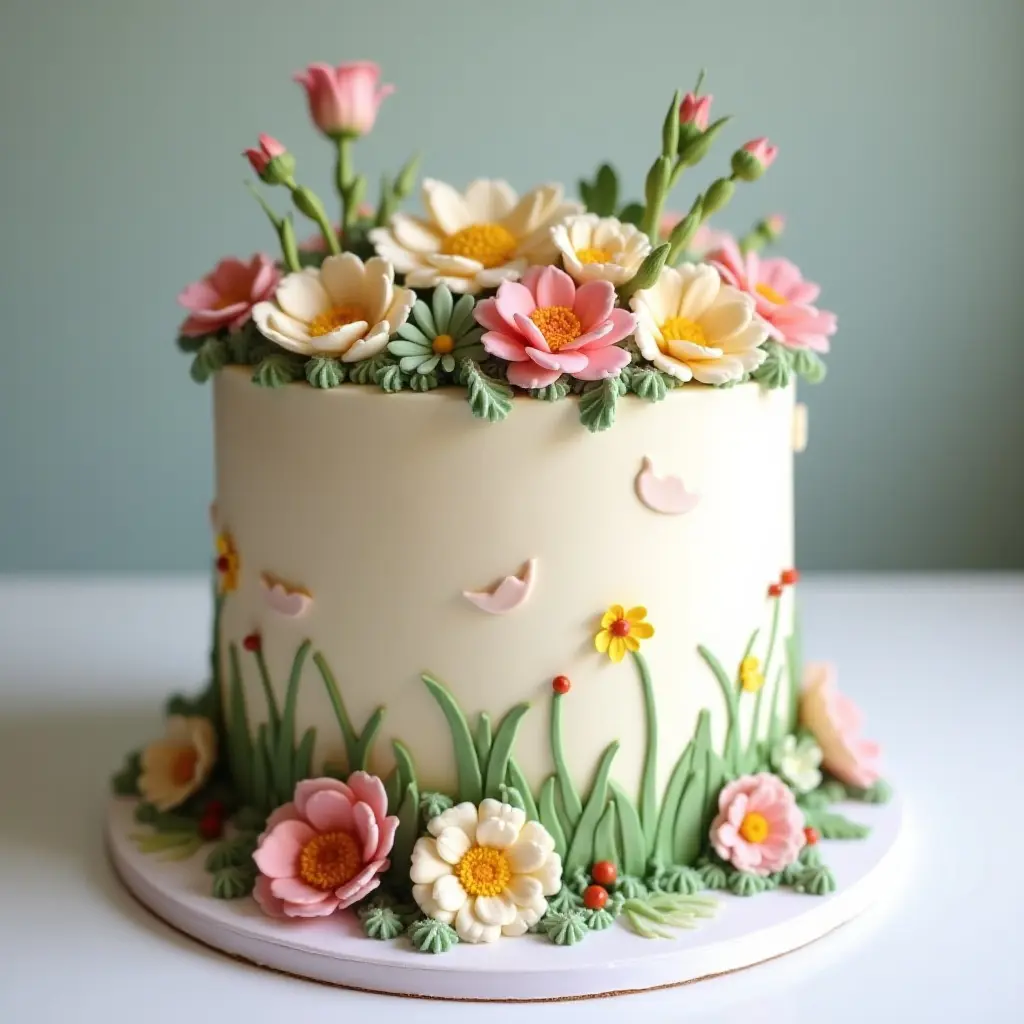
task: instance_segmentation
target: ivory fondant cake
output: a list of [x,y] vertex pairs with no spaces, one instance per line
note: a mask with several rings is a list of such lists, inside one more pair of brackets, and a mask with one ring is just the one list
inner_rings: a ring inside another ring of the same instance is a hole
[[[171,699],[167,736],[130,756],[114,785],[136,801],[140,849],[206,859],[212,899],[254,900],[287,941],[310,917],[357,921],[365,936],[428,954],[503,939],[572,945],[614,926],[648,938],[671,936],[718,913],[716,890],[749,897],[784,885],[820,897],[840,886],[818,841],[861,837],[867,831],[829,807],[838,797],[884,800],[875,746],[861,737],[859,716],[826,667],[801,663],[794,561],[793,460],[806,441],[806,412],[795,402],[796,378],[819,381],[835,317],[813,305],[819,292],[790,261],[758,254],[781,236],[782,218],[768,217],[740,240],[707,227],[739,184],[759,180],[777,155],[765,138],[749,141],[681,217],[665,211],[676,178],[707,155],[726,119],[709,123],[711,97],[695,90],[673,98],[640,201],[629,201],[608,164],[571,199],[555,184],[518,194],[503,180],[473,180],[465,190],[425,178],[419,215],[399,210],[416,180],[415,160],[383,185],[376,208],[365,207],[366,184],[352,158],[389,91],[374,64],[313,65],[301,76],[313,122],[334,146],[341,221],[298,179],[294,157],[267,135],[247,155],[255,173],[317,225],[319,236],[299,245],[291,218],[257,195],[280,241],[281,255],[226,260],[180,296],[189,313],[179,333],[197,381],[213,378],[216,456],[214,610],[209,684],[199,697]],[[504,942],[478,953],[501,963]]]

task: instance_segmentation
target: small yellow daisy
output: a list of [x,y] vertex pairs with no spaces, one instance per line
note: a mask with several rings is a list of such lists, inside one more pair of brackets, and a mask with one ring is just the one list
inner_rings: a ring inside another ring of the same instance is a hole
[[615,604],[609,607],[601,619],[601,627],[594,639],[595,648],[601,654],[607,653],[612,662],[617,663],[622,661],[627,651],[638,652],[641,639],[648,639],[654,635],[654,627],[646,621],[647,609],[642,606],[633,607],[627,611],[620,605]]
[[223,531],[216,537],[216,548],[217,554],[216,565],[219,575],[219,593],[224,594],[237,590],[240,568],[240,557],[230,533]]
[[759,659],[753,656],[747,656],[741,662],[739,672],[742,689],[747,692],[756,693],[764,685],[765,679],[764,675],[760,668]]

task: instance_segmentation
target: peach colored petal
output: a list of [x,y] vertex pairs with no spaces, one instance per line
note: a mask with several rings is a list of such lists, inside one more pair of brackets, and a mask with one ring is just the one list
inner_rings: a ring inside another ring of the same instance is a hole
[[608,319],[614,307],[615,299],[615,290],[611,283],[604,281],[593,281],[585,284],[576,290],[574,302],[572,307],[584,330],[587,331]]
[[339,792],[331,790],[322,790],[311,795],[306,802],[306,817],[310,824],[320,832],[334,832],[338,831],[353,832],[354,826],[353,804],[350,798]]
[[294,796],[294,802],[299,814],[305,817],[306,813],[306,803],[313,794],[326,790],[338,792],[347,797],[350,801],[354,802],[352,792],[347,785],[339,780],[327,777],[304,780],[297,784]]
[[316,831],[303,821],[297,820],[290,820],[279,823],[270,831],[252,856],[261,873],[273,879],[291,877],[295,874],[297,862],[303,846],[316,836]]
[[277,878],[271,880],[271,891],[274,896],[285,903],[310,905],[322,902],[329,894],[313,887],[295,877]]

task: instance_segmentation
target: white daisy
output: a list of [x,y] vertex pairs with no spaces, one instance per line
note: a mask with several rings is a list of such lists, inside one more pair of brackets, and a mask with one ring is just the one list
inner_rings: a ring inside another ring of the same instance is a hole
[[568,218],[552,229],[552,240],[562,255],[564,268],[577,283],[598,280],[608,281],[615,285],[623,284],[632,278],[651,249],[651,244],[646,234],[634,225],[624,223],[613,217],[600,217],[592,212]]

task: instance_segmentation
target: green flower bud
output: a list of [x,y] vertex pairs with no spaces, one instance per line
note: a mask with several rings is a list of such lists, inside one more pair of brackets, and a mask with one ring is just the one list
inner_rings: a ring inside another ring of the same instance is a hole
[[400,171],[394,182],[393,191],[396,198],[403,199],[411,194],[415,184],[420,161],[420,154],[414,154]]
[[723,208],[729,203],[735,190],[735,183],[726,178],[719,178],[712,183],[702,197],[702,206],[705,218],[709,217]]
[[677,89],[667,114],[663,127],[663,144],[662,155],[668,158],[674,157],[678,151],[680,136],[680,114],[681,94]]
[[749,182],[755,181],[763,175],[765,168],[761,161],[745,149],[739,149],[732,154],[731,163],[732,170],[736,177]]
[[661,202],[667,189],[671,171],[671,159],[664,156],[659,156],[652,165],[648,173],[645,184],[645,196],[648,209]]

